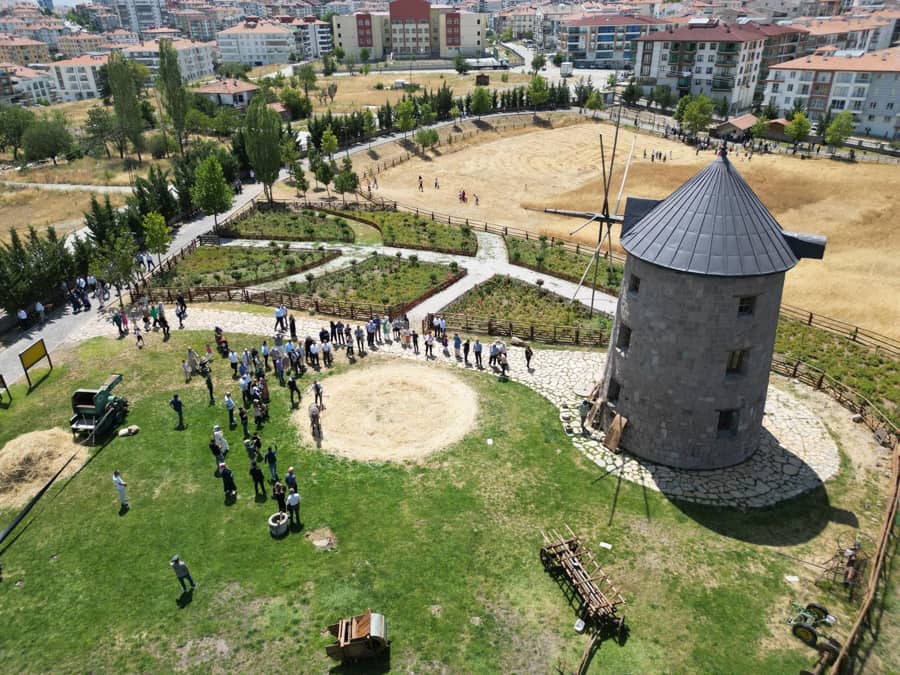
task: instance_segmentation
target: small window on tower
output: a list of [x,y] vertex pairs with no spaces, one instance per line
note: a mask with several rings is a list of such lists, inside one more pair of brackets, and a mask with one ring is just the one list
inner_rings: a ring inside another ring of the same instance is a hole
[[632,331],[628,326],[623,323],[620,325],[616,344],[617,348],[623,351],[627,351],[630,345],[631,335]]
[[720,435],[732,435],[736,433],[738,428],[738,421],[739,415],[737,409],[728,409],[718,411],[718,417],[717,430]]
[[640,285],[641,281],[640,277],[639,277],[632,273],[629,279],[628,291],[634,293],[638,293],[640,289]]
[[621,385],[615,380],[611,378],[607,392],[607,401],[611,403],[616,403],[619,399],[621,389]]
[[726,374],[742,374],[746,372],[748,350],[744,349],[745,350],[736,350],[729,352],[726,370]]
[[744,296],[739,298],[738,309],[738,316],[746,316],[753,315],[755,310],[756,296]]

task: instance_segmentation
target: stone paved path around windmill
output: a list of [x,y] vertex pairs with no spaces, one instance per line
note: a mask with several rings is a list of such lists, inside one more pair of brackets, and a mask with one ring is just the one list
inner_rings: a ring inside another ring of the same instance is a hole
[[[626,453],[614,454],[602,447],[602,434],[595,432],[588,436],[571,433],[579,427],[577,406],[602,373],[605,360],[603,352],[536,348],[531,373],[525,368],[523,349],[509,347],[510,379],[529,387],[549,400],[560,412],[560,422],[577,450],[597,465],[604,476],[624,479],[681,501],[747,508],[764,507],[815,488],[834,475],[839,467],[838,449],[822,422],[796,398],[770,385],[766,409],[764,438],[758,451],[747,461],[732,468],[702,472],[677,470],[641,461]],[[198,304],[190,307],[186,329],[211,331],[214,326],[221,326],[227,335],[237,333],[272,335],[275,318],[237,311],[214,310]],[[413,359],[433,366],[473,369],[437,349],[437,357],[430,362],[396,342],[378,346],[376,357]],[[112,337],[116,330],[105,317],[96,316],[80,333],[69,338],[72,343],[98,335]],[[298,336],[317,335],[324,321],[300,316],[297,320]],[[149,350],[162,338],[152,331],[146,338]],[[335,359],[339,364],[347,357],[338,349]],[[173,373],[178,371],[177,363],[173,363]]]

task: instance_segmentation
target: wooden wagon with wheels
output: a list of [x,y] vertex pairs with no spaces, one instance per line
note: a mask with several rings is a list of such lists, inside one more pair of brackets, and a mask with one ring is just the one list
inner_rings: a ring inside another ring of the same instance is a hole
[[624,617],[618,616],[617,607],[625,604],[625,600],[598,563],[594,555],[567,525],[568,536],[563,536],[554,531],[542,532],[544,544],[540,552],[541,561],[546,571],[552,575],[565,577],[574,593],[580,601],[582,620],[599,628],[610,627],[615,629],[620,638],[625,628]]
[[372,658],[384,653],[389,649],[390,643],[387,637],[387,630],[385,617],[381,614],[374,613],[368,608],[365,613],[345,619],[341,619],[336,623],[328,626],[328,630],[338,641],[326,647],[326,653],[330,658],[344,662],[353,662],[366,658]]

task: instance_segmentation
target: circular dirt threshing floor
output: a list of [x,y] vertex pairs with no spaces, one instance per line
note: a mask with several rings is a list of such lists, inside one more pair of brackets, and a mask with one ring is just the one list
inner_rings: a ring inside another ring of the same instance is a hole
[[[478,417],[478,398],[475,390],[447,369],[391,360],[387,363],[382,363],[329,378],[323,382],[325,410],[321,413],[322,435],[319,447],[324,451],[358,461],[389,461],[396,462],[417,461],[456,443],[467,435],[475,425]],[[313,396],[311,390],[305,393],[299,410],[294,413],[293,420],[305,442],[312,443],[308,413]]]

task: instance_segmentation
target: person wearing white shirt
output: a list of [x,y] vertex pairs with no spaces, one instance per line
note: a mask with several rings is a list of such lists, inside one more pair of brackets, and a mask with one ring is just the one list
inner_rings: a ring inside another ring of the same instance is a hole
[[35,311],[39,318],[40,323],[43,325],[45,322],[45,308],[42,303],[39,301],[35,303]]
[[301,499],[299,493],[292,487],[286,501],[291,524],[293,524],[295,520],[298,527],[302,526],[301,525],[299,514],[300,504]]
[[122,478],[118,468],[113,473],[113,478],[112,478],[114,485],[118,492],[121,506],[123,510],[127,510],[129,507],[125,489],[127,484]]
[[17,311],[17,316],[20,326],[23,330],[27,329],[27,320],[28,316],[26,311],[23,308]]

